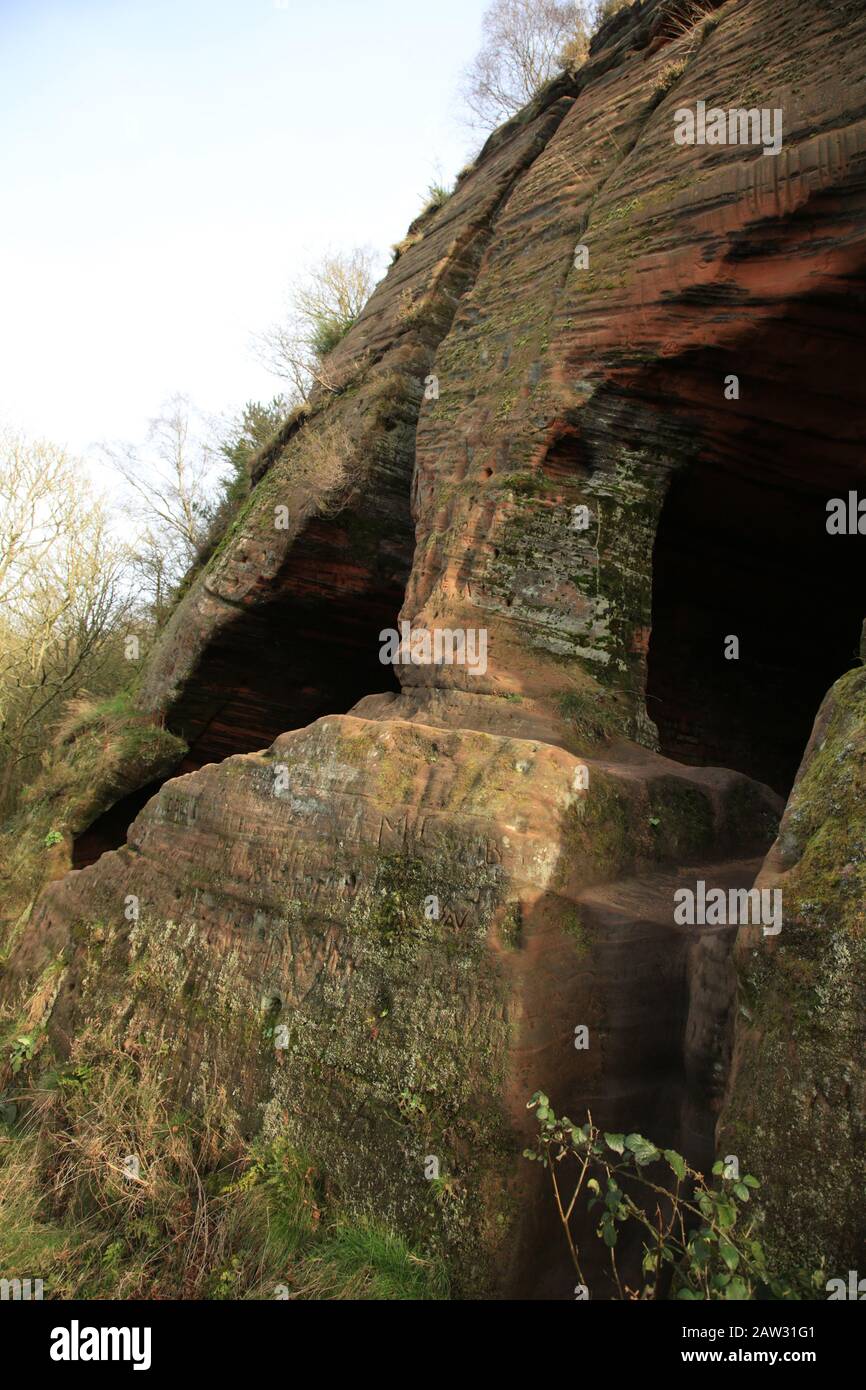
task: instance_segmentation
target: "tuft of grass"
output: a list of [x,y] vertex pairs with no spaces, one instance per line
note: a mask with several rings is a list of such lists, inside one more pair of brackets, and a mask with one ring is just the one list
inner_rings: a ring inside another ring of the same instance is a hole
[[687,64],[685,58],[666,64],[660,72],[654,87],[654,94],[658,100],[665,95],[679,80],[685,71]]
[[424,1259],[414,1253],[402,1238],[366,1221],[352,1223],[339,1222],[330,1232],[316,1254],[307,1259],[303,1267],[302,1295],[307,1298],[413,1301],[441,1300],[448,1298],[448,1279],[441,1262],[435,1259]]
[[98,701],[86,696],[70,700],[65,707],[62,715],[54,727],[52,743],[58,748],[71,743],[82,734],[97,725],[107,726],[115,722],[124,720],[131,713],[131,699],[129,691],[124,690],[105,700]]
[[135,711],[131,691],[123,691],[106,700],[80,699],[71,702],[55,727],[51,746],[35,779],[22,791],[20,808],[0,829],[0,956],[8,953],[48,872],[72,865],[62,855],[63,844],[87,827],[104,810],[129,791],[166,776],[181,760],[187,745],[151,719]]
[[422,211],[423,216],[439,209],[446,204],[452,195],[452,191],[438,181],[434,181],[428,186],[426,198]]

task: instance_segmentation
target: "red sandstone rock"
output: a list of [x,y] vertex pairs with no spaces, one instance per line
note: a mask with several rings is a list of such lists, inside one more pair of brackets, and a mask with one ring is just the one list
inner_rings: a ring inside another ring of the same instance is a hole
[[[824,499],[864,481],[862,379],[866,16],[856,4],[807,8],[793,0],[731,0],[712,26],[669,39],[663,6],[646,5],[606,29],[586,66],[497,133],[445,207],[420,224],[330,364],[341,391],[319,397],[265,461],[247,508],[178,607],[145,671],[137,703],[187,740],[191,775],[168,781],[131,826],[128,845],[45,890],[10,968],[16,988],[60,958],[65,975],[48,1024],[56,1045],[95,1018],[127,1045],[169,1044],[171,1086],[192,1105],[205,1072],[216,1071],[248,1128],[288,1126],[357,1204],[440,1245],[453,1258],[461,1290],[569,1294],[570,1282],[521,1147],[529,1124],[524,1101],[541,1086],[569,1113],[646,1132],[708,1164],[731,1037],[730,931],[683,934],[665,912],[676,885],[700,877],[748,887],[781,805],[764,781],[786,793],[820,695],[855,660],[863,608],[861,552],[825,543]],[[696,102],[783,108],[783,151],[675,144],[673,112]],[[399,619],[417,628],[485,631],[488,666],[381,666],[378,633]],[[431,1206],[421,1170],[425,1153],[439,1153],[463,1186],[459,1217]],[[769,1027],[761,1017],[738,1029],[733,1114]],[[291,1040],[279,1065],[259,1023],[263,1008],[285,1020]],[[397,1103],[404,1092],[423,1097],[425,1121],[413,1127]],[[828,1216],[823,1237],[835,1253],[851,1240]],[[724,660],[727,634],[742,635],[742,661]],[[293,516],[289,532],[271,525],[280,502]],[[421,400],[428,373],[439,378],[439,400]],[[576,1025],[589,1026],[590,1049],[574,1049]],[[137,922],[123,916],[128,894],[140,900]]]

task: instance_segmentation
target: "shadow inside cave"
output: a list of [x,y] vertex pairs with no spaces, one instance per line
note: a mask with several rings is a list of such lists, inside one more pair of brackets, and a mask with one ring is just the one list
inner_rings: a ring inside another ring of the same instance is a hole
[[[863,352],[862,296],[813,296],[790,305],[790,316],[765,325],[734,352],[702,351],[683,363],[680,390],[707,402],[711,388],[718,400],[703,414],[698,460],[672,478],[657,529],[653,558],[652,622],[648,655],[647,712],[658,729],[662,753],[684,764],[727,766],[764,782],[786,798],[794,779],[820,703],[833,682],[858,663],[861,628],[866,611],[866,535],[828,533],[828,502],[857,491],[866,498],[866,402],[861,365]],[[722,400],[722,383],[728,373],[738,374],[741,399]],[[739,657],[727,656],[733,637],[739,641]]]
[[[166,727],[185,741],[189,752],[163,781],[230,757],[267,748],[281,732],[304,727],[324,715],[344,713],[369,693],[400,690],[393,666],[379,661],[380,630],[396,627],[412,555],[407,498],[406,535],[383,540],[378,565],[365,569],[353,556],[350,538],[340,517],[312,521],[276,579],[256,601],[242,607],[207,645],[191,678],[166,716]],[[163,782],[154,782],[117,801],[75,839],[72,866],[78,870],[125,843],[129,826]]]

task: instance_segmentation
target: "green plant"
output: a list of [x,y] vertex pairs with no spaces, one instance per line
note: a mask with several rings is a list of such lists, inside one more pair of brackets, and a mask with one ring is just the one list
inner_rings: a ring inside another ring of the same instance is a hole
[[443,1205],[458,1198],[462,1190],[462,1185],[459,1179],[452,1174],[444,1173],[437,1178],[431,1179],[430,1184],[431,1191],[437,1202]]
[[569,690],[560,692],[557,702],[560,715],[571,723],[578,738],[588,742],[609,741],[619,729],[619,718],[614,699],[602,688],[590,688],[585,690]]
[[[660,1148],[639,1134],[601,1133],[589,1117],[580,1127],[566,1116],[557,1117],[547,1096],[539,1090],[526,1105],[535,1112],[539,1128],[534,1145],[524,1150],[524,1158],[541,1163],[549,1175],[556,1208],[578,1278],[585,1284],[579,1250],[574,1233],[574,1218],[581,1200],[599,1218],[595,1234],[609,1251],[611,1273],[619,1299],[648,1300],[670,1297],[682,1300],[789,1300],[803,1297],[823,1283],[823,1271],[786,1277],[770,1271],[759,1235],[763,1217],[751,1194],[761,1185],[753,1175],[727,1176],[723,1162],[714,1164],[712,1186],[676,1150]],[[622,1230],[630,1222],[642,1230],[641,1285],[629,1286],[618,1268],[616,1252]]]
[[315,356],[320,361],[330,353],[346,335],[355,321],[353,317],[348,316],[341,318],[334,316],[320,315],[314,322],[310,336],[310,345]]
[[415,1093],[405,1089],[400,1092],[397,1103],[401,1114],[408,1119],[418,1119],[426,1114],[426,1108],[421,1097]]
[[50,848],[56,844],[61,843],[63,838],[62,833],[55,829],[51,829],[44,837],[42,843],[45,848]]
[[426,201],[423,209],[423,213],[428,213],[440,208],[449,200],[452,195],[452,191],[437,181],[433,181],[429,186],[427,192]]
[[27,1063],[33,1059],[35,1043],[33,1036],[29,1035],[20,1035],[11,1043],[9,1058],[12,1074],[17,1075]]
[[286,396],[277,395],[268,402],[248,401],[235,417],[226,422],[216,449],[227,463],[228,470],[221,480],[211,508],[206,531],[197,549],[196,565],[201,566],[209,559],[241,508],[251,489],[253,464],[259,455],[274,439],[290,412],[290,402]]
[[300,1292],[306,1298],[372,1299],[394,1301],[438,1300],[448,1297],[448,1280],[443,1266],[435,1258],[423,1258],[413,1252],[402,1238],[365,1221],[338,1223],[325,1239],[316,1255],[306,1262]]
[[[40,1269],[54,1298],[272,1299],[278,1287],[297,1299],[411,1299],[447,1297],[447,1276],[441,1260],[413,1248],[394,1232],[345,1209],[339,1194],[284,1135],[244,1141],[222,1091],[205,1091],[198,1115],[170,1105],[154,1054],[137,1060],[116,1049],[107,1035],[86,1033],[74,1041],[70,1058],[45,1070],[28,1088],[0,1094],[0,1269]],[[12,1066],[30,1059],[45,1040],[41,1032],[7,1034],[4,1057],[12,1046]],[[139,1159],[132,1177],[126,1160]]]

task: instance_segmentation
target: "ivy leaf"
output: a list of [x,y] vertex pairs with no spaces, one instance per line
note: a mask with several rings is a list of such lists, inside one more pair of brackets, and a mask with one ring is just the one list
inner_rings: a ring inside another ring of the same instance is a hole
[[610,1149],[619,1154],[623,1154],[625,1145],[625,1135],[614,1133],[604,1133],[604,1139]]

